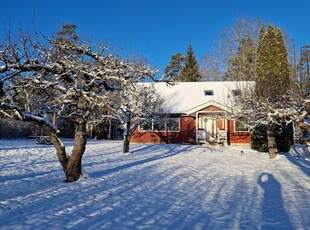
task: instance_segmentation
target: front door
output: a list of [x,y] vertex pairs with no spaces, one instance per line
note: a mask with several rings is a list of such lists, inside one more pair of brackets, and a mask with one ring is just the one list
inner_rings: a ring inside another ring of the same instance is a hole
[[211,141],[215,140],[216,136],[216,120],[213,118],[209,116],[201,116],[199,120],[199,129],[204,130],[204,133],[205,141]]

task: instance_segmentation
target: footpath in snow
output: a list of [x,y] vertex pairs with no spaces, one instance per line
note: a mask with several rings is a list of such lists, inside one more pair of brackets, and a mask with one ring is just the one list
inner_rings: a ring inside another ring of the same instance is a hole
[[[36,145],[33,140],[0,140],[0,229],[163,229],[310,229],[310,161],[302,146],[294,146],[290,153],[283,153],[271,161],[266,153],[260,153],[241,146],[216,147],[185,145],[154,145],[132,144],[130,154],[124,155],[122,151],[122,143],[118,141],[89,141],[83,160],[83,167],[89,177],[74,183],[63,183],[64,176],[52,146]],[[67,139],[64,143],[72,149],[73,141]]]

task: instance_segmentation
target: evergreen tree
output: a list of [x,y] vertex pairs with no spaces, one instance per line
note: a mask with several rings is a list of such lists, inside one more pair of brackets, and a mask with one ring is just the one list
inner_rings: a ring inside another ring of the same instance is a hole
[[[80,40],[77,34],[76,33],[76,25],[72,24],[63,24],[60,31],[56,33],[55,42],[56,43],[60,44],[60,46],[67,46],[69,47],[73,45],[74,44],[79,44],[80,42]],[[58,47],[55,52],[55,58],[57,59],[61,58],[66,55],[70,55],[72,59],[73,58],[76,58],[79,54],[78,52],[74,52],[71,49],[69,53],[68,50],[65,50],[60,47]]]
[[183,67],[184,60],[184,56],[180,53],[178,53],[176,54],[171,56],[171,60],[169,64],[165,69],[165,76],[166,80],[171,80],[176,81],[180,76],[181,71]]
[[[266,129],[269,154],[270,158],[273,158],[277,156],[278,150],[277,144],[284,146],[280,143],[277,143],[276,136],[276,127],[281,121],[277,122],[276,119],[281,119],[284,114],[279,114],[269,115],[271,114],[280,107],[290,107],[288,97],[286,97],[290,92],[290,73],[291,67],[288,60],[288,53],[284,43],[284,38],[281,30],[269,24],[267,31],[264,25],[261,29],[257,48],[256,61],[256,74],[255,83],[256,96],[258,96],[259,108],[256,108],[256,112],[265,111],[265,117],[268,118],[268,124]],[[286,122],[282,120],[283,125]]]
[[269,101],[279,100],[280,97],[289,93],[290,85],[290,65],[288,59],[288,55],[287,50],[285,46],[282,31],[270,24],[267,31],[264,25],[260,33],[256,57],[256,92],[257,96],[270,99]]
[[255,70],[255,57],[256,53],[255,46],[255,42],[249,37],[244,37],[238,41],[238,49],[237,54],[228,61],[228,67],[227,71],[224,76],[224,80],[254,80]]
[[179,78],[178,77],[178,81],[189,82],[201,81],[202,76],[200,72],[198,67],[198,63],[195,55],[191,45],[190,44],[187,50],[187,54],[184,60],[184,66],[181,70],[181,74]]

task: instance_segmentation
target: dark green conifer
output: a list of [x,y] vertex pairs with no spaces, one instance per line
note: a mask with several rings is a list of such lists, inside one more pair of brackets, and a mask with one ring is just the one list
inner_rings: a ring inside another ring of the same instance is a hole
[[181,71],[181,74],[178,80],[179,81],[187,82],[191,82],[200,81],[202,78],[202,76],[199,70],[198,63],[195,55],[191,45],[190,44],[187,50],[187,54],[184,61],[184,66]]
[[257,48],[256,61],[256,75],[255,79],[256,85],[256,93],[259,97],[268,98],[269,101],[278,100],[282,96],[288,94],[290,89],[290,65],[288,59],[288,54],[286,49],[282,32],[280,29],[276,28],[271,24],[268,26],[268,30],[263,26],[260,33],[259,40]]
[[165,69],[165,79],[169,81],[169,80],[176,81],[179,77],[181,73],[181,71],[183,67],[184,57],[181,53],[177,53],[177,54],[171,56],[171,60],[169,64]]

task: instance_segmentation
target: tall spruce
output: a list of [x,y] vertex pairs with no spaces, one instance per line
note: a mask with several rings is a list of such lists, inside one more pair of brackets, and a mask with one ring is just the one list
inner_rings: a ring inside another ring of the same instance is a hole
[[195,55],[191,45],[190,44],[187,50],[187,54],[184,60],[184,66],[181,71],[181,75],[179,76],[178,81],[187,82],[191,82],[200,81],[202,78],[202,76],[199,70],[198,63]]
[[265,25],[261,28],[257,50],[256,59],[256,93],[258,97],[266,98],[270,101],[278,100],[284,95],[288,95],[290,88],[290,65],[288,59],[288,54],[287,50],[285,46],[284,39],[282,32],[279,28],[275,28],[272,24],[269,24],[267,31]]

